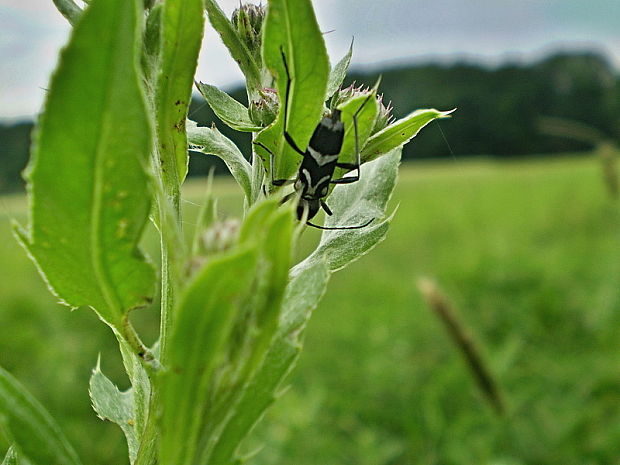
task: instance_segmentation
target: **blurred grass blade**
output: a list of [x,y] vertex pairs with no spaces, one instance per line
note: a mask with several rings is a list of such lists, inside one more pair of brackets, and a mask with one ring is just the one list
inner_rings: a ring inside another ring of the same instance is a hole
[[249,132],[258,131],[262,128],[254,124],[249,117],[248,108],[234,99],[226,93],[211,85],[198,82],[197,86],[200,92],[205,98],[211,108],[218,118],[230,127],[238,131]]
[[163,7],[161,23],[161,54],[160,69],[157,84],[155,104],[157,111],[157,126],[160,157],[164,181],[168,189],[174,193],[184,181],[188,167],[188,154],[185,127],[195,72],[203,34],[204,22],[203,0],[166,0]]
[[301,351],[303,330],[307,321],[323,295],[329,278],[329,273],[325,262],[317,261],[302,272],[288,284],[283,302],[279,328],[260,367],[254,374],[244,391],[234,412],[226,424],[213,451],[210,463],[221,464],[237,463],[235,454],[242,441],[278,396],[282,383],[293,367]]
[[417,286],[424,300],[442,322],[452,340],[463,356],[477,384],[485,398],[498,415],[502,415],[505,409],[498,383],[483,356],[482,351],[472,337],[471,332],[457,316],[456,310],[439,288],[435,282],[427,278],[421,278]]
[[177,307],[175,325],[169,345],[169,369],[161,378],[163,413],[161,425],[160,462],[166,464],[193,465],[196,459],[198,436],[209,401],[208,395],[216,367],[222,358],[222,351],[228,338],[241,301],[251,292],[258,256],[257,247],[245,247],[236,249],[222,256],[213,259],[203,268],[181,296]]
[[[284,98],[286,90],[286,76],[282,53],[285,54],[292,81],[289,99],[288,129],[297,145],[303,150],[306,146],[322,114],[329,69],[329,62],[322,34],[316,20],[310,0],[269,0],[268,11],[264,26],[263,45],[263,58],[266,65],[276,77],[277,88],[280,99],[280,110],[275,123],[260,133],[256,141],[268,147],[276,156],[275,178],[288,178],[295,172],[301,160],[298,154],[283,140],[283,118]],[[270,156],[261,148],[257,148],[266,160]]]
[[243,156],[235,144],[229,139],[223,135],[215,128],[198,127],[192,122],[188,127],[188,139],[190,144],[199,147],[203,153],[215,155],[224,161],[235,179],[243,191],[249,201],[251,194],[251,167],[249,163]]
[[362,151],[361,157],[363,162],[371,161],[395,148],[404,144],[416,136],[419,131],[430,122],[436,119],[449,117],[454,110],[444,112],[433,109],[424,109],[415,111],[403,118],[391,124],[371,137]]
[[93,408],[99,417],[103,420],[107,420],[116,423],[122,430],[125,435],[127,441],[130,461],[133,464],[136,458],[139,446],[138,436],[136,432],[135,411],[133,389],[122,392],[101,372],[99,361],[91,376],[89,384],[89,392]]
[[375,218],[374,222],[366,227],[356,230],[323,231],[318,247],[309,257],[294,268],[294,275],[318,260],[326,260],[331,271],[339,270],[367,253],[386,237],[390,218],[381,221],[385,216],[387,205],[396,183],[398,168],[402,149],[398,148],[381,158],[361,167],[360,181],[346,185],[337,186],[333,193],[328,199],[328,203],[333,212],[332,216],[326,217],[325,226],[332,227],[354,226]]
[[327,86],[326,99],[329,99],[339,88],[342,84],[346,76],[350,63],[352,57],[353,45],[353,40],[346,55],[331,69]]
[[208,14],[209,20],[213,27],[219,34],[224,44],[228,49],[232,57],[236,61],[246,78],[249,89],[257,89],[261,87],[261,82],[259,66],[243,41],[242,41],[233,25],[218,5],[215,0],[205,0],[205,6]]
[[75,451],[69,443],[56,423],[50,415],[38,401],[28,393],[24,386],[2,368],[0,368],[0,418],[3,426],[17,446],[20,455],[24,455],[35,465],[77,465],[81,463]]
[[53,0],[54,4],[58,10],[69,22],[73,26],[77,23],[80,18],[82,14],[82,9],[72,0]]
[[[32,156],[27,172],[31,214],[29,231],[15,227],[16,235],[28,251],[54,293],[71,307],[91,305],[103,320],[124,334],[123,320],[128,310],[148,304],[154,291],[155,272],[137,247],[149,214],[151,201],[147,170],[151,142],[151,130],[137,70],[139,55],[140,26],[136,0],[94,0],[74,30],[68,46],[63,50],[58,68],[55,73],[35,138]],[[89,108],[88,118],[84,113],[84,108]]]

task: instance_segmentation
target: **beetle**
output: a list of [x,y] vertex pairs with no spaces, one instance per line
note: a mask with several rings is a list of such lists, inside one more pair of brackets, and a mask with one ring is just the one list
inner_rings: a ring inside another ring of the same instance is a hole
[[[310,221],[322,208],[329,217],[333,214],[331,210],[324,200],[329,192],[330,185],[345,184],[356,182],[360,179],[360,153],[358,145],[357,117],[372,94],[367,97],[353,115],[356,159],[356,163],[344,163],[338,161],[344,140],[345,128],[341,116],[341,110],[335,109],[323,117],[316,127],[305,150],[301,149],[287,130],[289,97],[292,80],[284,52],[281,47],[281,53],[287,79],[284,103],[284,137],[289,146],[303,158],[295,179],[273,179],[273,166],[271,171],[272,175],[272,185],[279,186],[293,184],[294,191],[283,198],[283,203],[294,197],[299,196],[296,212],[297,218],[301,221],[305,219],[307,225],[318,229],[327,230],[361,229],[369,225],[374,218],[361,225],[340,227],[327,227],[314,224]],[[356,175],[333,179],[335,168],[357,171]],[[260,142],[254,142],[269,153],[273,161],[273,153]]]

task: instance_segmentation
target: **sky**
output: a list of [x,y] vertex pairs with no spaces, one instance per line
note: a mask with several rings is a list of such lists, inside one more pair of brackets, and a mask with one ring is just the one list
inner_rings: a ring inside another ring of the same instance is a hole
[[[480,61],[492,65],[510,61],[533,60],[555,50],[594,49],[604,51],[620,68],[620,0],[380,0],[314,0],[314,5],[321,30],[329,33],[324,36],[333,63],[346,53],[352,36],[355,40],[352,68],[374,68],[386,65],[426,61],[450,62],[457,60]],[[51,0],[0,0],[0,120],[30,118],[41,108],[49,77],[54,68],[58,52],[69,36],[70,26],[56,10]],[[207,25],[196,78],[201,81],[228,88],[243,82],[241,74],[221,43],[217,34]],[[238,0],[220,0],[221,7],[229,14],[239,4]]]

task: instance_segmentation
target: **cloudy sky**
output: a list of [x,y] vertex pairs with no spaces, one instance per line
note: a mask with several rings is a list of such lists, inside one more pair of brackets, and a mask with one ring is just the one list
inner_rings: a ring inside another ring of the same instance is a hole
[[[353,67],[375,67],[387,63],[405,63],[414,61],[467,59],[495,63],[511,60],[532,59],[554,49],[594,48],[604,50],[620,65],[620,0],[436,0],[432,1],[410,0],[314,0],[318,18],[322,31],[334,31],[324,35],[333,60],[339,59],[347,50],[351,37],[355,37]],[[67,39],[70,29],[68,24],[55,9],[51,0],[0,0],[0,119],[11,119],[33,116],[40,108],[49,76],[54,67],[58,50]],[[241,75],[212,30],[206,30],[197,79],[226,87],[241,82]],[[220,4],[228,14],[238,5],[238,0],[221,0]]]

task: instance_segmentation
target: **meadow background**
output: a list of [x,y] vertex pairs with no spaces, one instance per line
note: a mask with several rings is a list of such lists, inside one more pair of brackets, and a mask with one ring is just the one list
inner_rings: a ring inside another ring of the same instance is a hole
[[[316,10],[324,35],[333,62],[343,56],[355,35],[352,71],[346,82],[372,84],[381,73],[386,102],[393,101],[397,118],[420,107],[459,108],[452,119],[432,124],[407,147],[392,207],[399,208],[387,238],[376,250],[332,277],[328,292],[309,323],[304,351],[287,389],[245,445],[256,465],[620,465],[620,205],[608,182],[618,177],[620,126],[620,3],[616,0],[474,1],[441,0],[432,4],[411,0],[340,2],[316,0]],[[27,205],[20,173],[27,161],[31,131],[58,51],[70,28],[48,0],[5,0],[0,7],[0,262],[0,364],[21,380],[55,417],[88,465],[127,464],[125,441],[118,426],[96,419],[88,395],[88,377],[100,356],[103,371],[122,388],[128,387],[112,333],[86,308],[70,311],[57,303],[10,232],[10,221],[26,222]],[[499,387],[506,411],[498,416],[476,384],[466,361],[416,287],[421,276],[434,279],[457,310],[457,317],[474,340]],[[188,235],[204,197],[207,171],[217,164],[214,188],[224,218],[241,215],[242,195],[221,164],[204,155],[193,154],[183,205]],[[197,79],[221,86],[243,102],[240,74],[212,30],[207,29]],[[204,125],[213,122],[248,153],[250,141],[224,128],[200,99],[195,98],[189,116]],[[157,330],[157,310],[151,307],[131,315],[147,342],[153,344]],[[157,262],[156,232],[150,229],[143,244]],[[298,259],[319,232],[305,231]],[[555,136],[540,122],[556,116]],[[239,0],[221,0],[229,14]]]
[[[595,152],[571,155],[500,162],[483,158],[440,162],[420,162],[403,166],[393,204],[399,210],[386,241],[372,253],[334,276],[327,294],[310,322],[305,349],[287,391],[248,441],[248,452],[262,446],[252,463],[311,465],[319,463],[342,464],[620,464],[620,289],[620,210],[602,181],[600,160]],[[111,334],[86,308],[71,312],[57,304],[10,233],[9,218],[24,220],[26,205],[23,195],[3,196],[0,229],[0,262],[5,270],[0,288],[0,356],[2,364],[26,384],[44,402],[90,465],[124,463],[124,440],[117,426],[96,419],[88,404],[87,379],[99,355],[104,369],[122,388],[127,386]],[[506,414],[498,417],[478,389],[463,358],[416,289],[419,276],[435,278],[457,308],[461,320],[481,348],[506,403]],[[224,216],[239,214],[240,194],[234,182],[217,178],[215,186]],[[186,222],[189,230],[205,188],[204,180],[192,180],[185,191]],[[135,313],[136,322],[152,339],[155,333],[155,310],[145,309]],[[151,231],[144,242],[154,250],[155,233]],[[315,231],[306,231],[304,241],[316,240]]]

